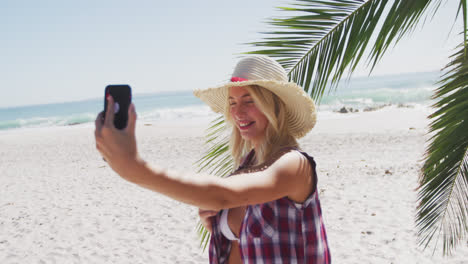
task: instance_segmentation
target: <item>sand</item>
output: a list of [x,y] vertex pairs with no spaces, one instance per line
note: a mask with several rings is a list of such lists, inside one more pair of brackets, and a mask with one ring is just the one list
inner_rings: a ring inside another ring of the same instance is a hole
[[[207,252],[201,251],[195,228],[198,220],[197,209],[128,183],[112,172],[95,149],[93,124],[66,127],[1,131],[0,137],[0,263],[208,263]],[[388,107],[374,112],[320,115],[316,128],[300,141],[301,147],[314,157],[318,165],[319,189],[332,257],[334,263],[467,263],[468,249],[466,241],[461,244],[453,256],[443,258],[439,249],[434,255],[431,249],[424,251],[417,247],[414,222],[417,180],[425,147],[428,109]],[[196,170],[193,164],[203,153],[206,122],[182,124],[163,124],[140,122],[137,129],[138,143],[141,155],[151,163],[181,170]]]

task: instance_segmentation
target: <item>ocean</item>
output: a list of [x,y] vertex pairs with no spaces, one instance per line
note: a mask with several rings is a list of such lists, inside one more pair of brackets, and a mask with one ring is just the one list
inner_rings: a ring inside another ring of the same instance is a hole
[[[425,72],[423,73],[412,73],[396,75],[364,77],[353,78],[348,81],[343,81],[336,89],[323,97],[318,106],[318,110],[326,119],[327,113],[334,113],[344,107],[362,111],[369,108],[376,108],[388,105],[402,105],[411,107],[420,106],[427,106],[431,104],[431,97],[437,85],[436,83],[440,76],[440,72]],[[48,104],[5,108],[0,108],[0,130],[7,130],[44,127],[67,126],[94,122],[98,113],[103,110],[103,97],[80,101]],[[134,90],[133,101],[137,109],[139,122],[180,122],[213,119],[217,116],[205,105],[189,91],[168,92],[149,94],[140,94]]]

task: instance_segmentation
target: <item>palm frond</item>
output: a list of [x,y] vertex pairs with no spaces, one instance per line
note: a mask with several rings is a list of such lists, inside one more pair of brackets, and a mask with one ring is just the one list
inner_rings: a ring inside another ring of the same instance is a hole
[[[233,161],[229,152],[228,151],[228,144],[229,140],[228,137],[223,135],[228,129],[223,116],[219,116],[212,121],[210,126],[207,130],[205,145],[208,146],[208,149],[201,158],[194,163],[200,168],[198,172],[207,171],[211,174],[223,177],[227,176],[233,170]],[[210,239],[210,234],[199,221],[196,228],[200,238],[200,245],[205,251]]]
[[409,32],[411,32],[417,25],[425,11],[432,5],[433,7],[432,12],[436,13],[441,3],[441,0],[419,0],[413,1],[397,0],[393,5],[389,11],[389,14],[386,18],[380,30],[371,53],[371,58],[373,61],[372,69],[392,44],[394,45],[404,36]]
[[468,20],[467,7],[467,1],[465,0],[460,0],[460,1],[457,14],[455,19],[457,19],[460,12],[461,11],[462,11],[463,17],[464,35],[465,56],[466,55],[467,55],[468,42],[467,31],[468,26],[467,24]]
[[[320,1],[304,0],[295,0],[291,7],[279,7],[279,9],[295,15],[289,17],[272,19],[269,23],[275,28],[270,32],[263,32],[266,36],[263,41],[248,43],[254,46],[264,48],[246,53],[249,54],[262,54],[274,57],[287,71],[290,79],[303,87],[315,101],[319,103],[326,89],[332,90],[336,88],[344,73],[348,72],[350,76],[361,60],[369,43],[373,47],[369,59],[375,65],[391,44],[395,44],[404,35],[413,29],[431,2],[440,3],[441,0],[395,0],[388,13],[383,12],[390,1],[386,0],[324,0]],[[384,23],[376,39],[371,38],[379,22]]]
[[197,227],[197,231],[199,235],[200,239],[200,247],[205,251],[208,244],[209,244],[210,238],[211,237],[209,231],[205,229],[201,222],[198,222]]
[[[441,86],[437,89],[433,99],[439,100],[433,105],[437,110],[429,117],[433,120],[430,126],[430,131],[433,135],[426,153],[426,160],[423,166],[418,197],[419,203],[416,220],[420,244],[427,247],[433,239],[438,239],[442,233],[444,254],[450,254],[456,246],[466,235],[468,231],[468,126],[468,58],[465,54],[465,47],[463,42],[459,50],[452,57],[453,61],[444,68],[447,72],[439,83]],[[433,248],[437,248],[437,242]]]

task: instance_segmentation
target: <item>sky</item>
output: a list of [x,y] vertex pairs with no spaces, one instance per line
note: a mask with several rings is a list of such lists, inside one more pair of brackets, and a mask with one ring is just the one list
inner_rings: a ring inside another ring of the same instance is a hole
[[[261,0],[241,0],[231,1],[197,0],[162,1],[142,0],[83,0],[79,1],[63,0],[26,1],[22,0],[1,0],[0,5],[0,75],[2,84],[0,100],[0,107],[4,107],[74,101],[101,97],[107,84],[130,84],[135,94],[188,90],[211,87],[227,81],[241,53],[252,49],[244,43],[261,40],[263,35],[259,34],[271,28],[265,22],[270,18],[284,15],[274,7],[289,5],[293,1]],[[458,0],[444,1],[437,15],[400,42],[397,47],[390,49],[373,72],[372,76],[414,72],[437,71],[449,62],[448,58],[463,38],[457,33],[462,31],[461,16],[454,25]],[[369,69],[360,66],[353,76],[364,76],[369,73]]]

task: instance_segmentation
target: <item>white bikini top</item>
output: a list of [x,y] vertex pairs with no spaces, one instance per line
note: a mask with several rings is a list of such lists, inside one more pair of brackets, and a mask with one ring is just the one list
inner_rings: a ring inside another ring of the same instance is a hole
[[[235,241],[239,242],[240,240],[232,231],[228,223],[228,215],[229,209],[223,209],[221,212],[219,227],[221,232],[225,237],[227,239],[231,241]],[[302,208],[302,205],[303,204],[294,202],[294,205],[298,208]]]
[[239,238],[237,238],[230,228],[227,220],[229,209],[223,209],[221,213],[221,215],[219,225],[221,233],[225,236],[228,240],[235,241],[239,242]]
[[[231,241],[235,241],[239,242],[239,238],[237,238],[230,228],[228,222],[228,215],[229,209],[222,209],[219,223],[219,227],[221,232],[227,239]],[[254,153],[253,149],[244,159],[241,163],[242,164],[239,168],[238,170],[240,169],[253,158]]]

